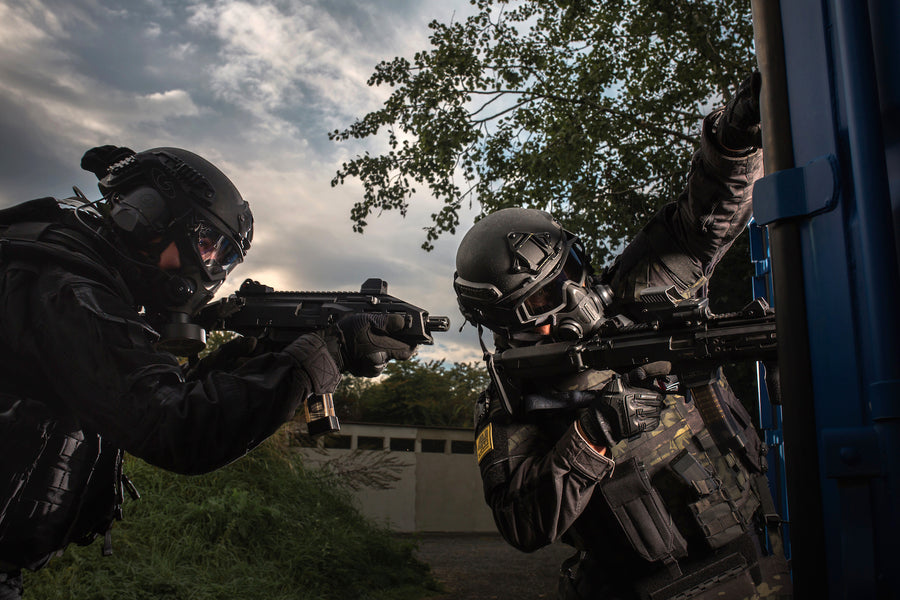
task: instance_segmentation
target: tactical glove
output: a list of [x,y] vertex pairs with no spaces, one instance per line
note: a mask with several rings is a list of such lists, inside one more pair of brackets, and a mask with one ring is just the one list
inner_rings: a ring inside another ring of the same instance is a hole
[[716,132],[717,140],[721,146],[727,150],[736,152],[749,149],[762,147],[760,101],[760,94],[762,82],[761,73],[755,71],[741,83],[734,96],[728,101],[716,126]]
[[610,447],[622,440],[656,428],[659,424],[664,398],[662,393],[642,387],[633,387],[627,383],[628,377],[617,376],[602,390],[598,392],[588,408],[582,409],[579,413],[579,423],[588,441],[596,445]]
[[102,179],[108,174],[108,170],[110,166],[135,154],[135,152],[129,148],[110,145],[99,146],[92,148],[85,152],[81,160],[81,168],[95,174],[98,179]]
[[188,369],[186,375],[187,379],[201,379],[213,371],[230,371],[238,367],[256,352],[258,343],[257,338],[249,336],[239,336],[222,344],[218,348],[201,359]]
[[325,335],[327,345],[341,372],[349,372],[356,376],[375,377],[380,374],[390,359],[405,360],[412,356],[414,347],[394,338],[390,334],[399,332],[404,328],[405,320],[402,315],[392,314],[367,314],[363,313],[344,317],[331,329]]

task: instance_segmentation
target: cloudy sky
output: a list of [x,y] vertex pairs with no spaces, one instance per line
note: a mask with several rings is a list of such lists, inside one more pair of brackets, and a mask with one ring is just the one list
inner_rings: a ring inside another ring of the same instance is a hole
[[253,247],[244,264],[232,275],[228,292],[249,276],[279,289],[355,290],[369,276],[388,280],[390,293],[453,320],[452,332],[439,335],[436,345],[419,349],[421,358],[469,361],[481,359],[473,327],[463,329],[451,287],[455,251],[461,235],[442,238],[430,254],[419,248],[436,201],[424,196],[416,198],[406,219],[390,212],[371,220],[365,235],[353,233],[348,213],[362,191],[356,180],[333,189],[329,184],[340,163],[367,150],[378,152],[380,141],[335,143],[326,134],[379,107],[389,92],[364,84],[378,62],[427,48],[428,21],[462,19],[472,11],[466,0],[138,0],[125,3],[108,0],[2,0],[0,14],[0,207],[41,196],[69,196],[75,184],[93,199],[99,196],[94,176],[78,168],[82,153],[93,145],[116,144],[139,150],[160,146],[184,147],[209,159],[230,176],[252,207],[256,222]]

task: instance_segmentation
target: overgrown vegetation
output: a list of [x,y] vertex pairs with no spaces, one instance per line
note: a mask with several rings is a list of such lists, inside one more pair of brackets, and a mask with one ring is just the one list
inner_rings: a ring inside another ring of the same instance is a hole
[[257,598],[268,600],[307,599],[342,599],[403,600],[427,596],[437,587],[426,566],[414,559],[412,542],[399,540],[363,517],[350,500],[349,491],[326,472],[304,470],[299,462],[287,458],[283,436],[279,434],[239,461],[216,472],[194,478],[167,473],[131,457],[126,463],[126,471],[142,493],[140,501],[125,501],[125,520],[113,527],[113,557],[101,557],[102,539],[87,547],[70,547],[61,558],[55,558],[47,569],[26,575],[26,599],[77,600],[215,600]]

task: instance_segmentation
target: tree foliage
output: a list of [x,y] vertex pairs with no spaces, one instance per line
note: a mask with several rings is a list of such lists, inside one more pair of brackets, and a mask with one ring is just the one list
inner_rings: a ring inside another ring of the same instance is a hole
[[664,203],[674,198],[684,185],[689,158],[697,144],[700,121],[707,110],[727,97],[754,65],[750,0],[521,0],[472,0],[478,12],[463,22],[431,22],[430,48],[417,53],[411,61],[402,57],[380,63],[367,83],[371,86],[387,85],[394,89],[383,106],[329,136],[336,141],[385,135],[389,149],[379,156],[365,153],[343,164],[331,184],[337,185],[352,177],[360,179],[366,192],[350,213],[356,231],[363,231],[371,214],[396,209],[405,215],[410,200],[420,188],[442,201],[442,208],[434,214],[423,245],[427,250],[443,232],[456,232],[463,203],[479,203],[483,214],[509,205],[549,209],[592,247],[595,262],[602,265]]
[[482,390],[488,385],[487,371],[479,364],[469,363],[456,363],[446,368],[442,360],[421,361],[413,359],[407,361],[389,362],[380,381],[367,380],[345,375],[335,395],[336,409],[340,417],[351,420],[414,425],[471,427],[474,404]]

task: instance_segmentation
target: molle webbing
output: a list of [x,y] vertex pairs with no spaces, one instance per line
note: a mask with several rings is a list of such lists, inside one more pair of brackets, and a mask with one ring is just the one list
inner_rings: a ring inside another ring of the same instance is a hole
[[715,475],[708,470],[692,455],[685,449],[669,465],[672,471],[694,490],[697,500],[687,505],[697,526],[711,548],[720,548],[751,529],[750,525],[753,515],[760,505],[760,501],[754,492],[753,485],[746,470],[731,452],[713,459],[718,468]]
[[725,394],[731,392],[720,383],[722,375],[720,369],[715,377],[710,381],[697,385],[689,385],[690,394],[699,413],[706,427],[722,453],[726,453],[730,450],[746,461],[747,465],[754,471],[759,471],[760,461],[758,454],[761,449],[752,447],[748,442],[746,427],[737,421],[726,401]]

